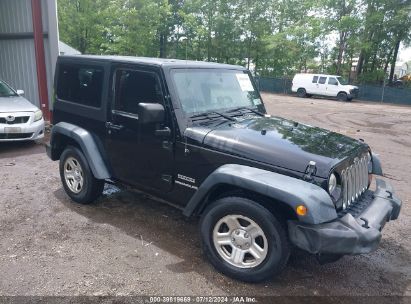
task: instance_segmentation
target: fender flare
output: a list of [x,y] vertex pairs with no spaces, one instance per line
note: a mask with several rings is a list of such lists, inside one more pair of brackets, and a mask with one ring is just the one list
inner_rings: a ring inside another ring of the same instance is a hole
[[372,168],[372,174],[383,176],[383,172],[380,159],[379,158],[376,154],[372,154],[371,156]]
[[60,134],[70,138],[76,142],[80,147],[86,158],[90,167],[95,178],[103,180],[108,179],[111,177],[110,173],[98,147],[92,135],[86,130],[78,126],[69,123],[63,122],[59,122],[58,124],[54,125],[51,132],[50,147],[50,152],[47,152],[52,160],[57,160],[61,157],[58,154],[58,148],[55,142],[56,137]]
[[333,220],[337,217],[336,209],[328,193],[322,188],[311,183],[284,175],[252,167],[234,164],[228,164],[220,167],[207,177],[190,200],[183,211],[184,216],[190,217],[195,214],[199,207],[203,206],[204,200],[218,185],[225,184],[255,192],[286,204],[295,210],[297,206],[302,204],[306,206],[308,210],[307,216],[299,216],[299,220],[306,223],[317,224]]

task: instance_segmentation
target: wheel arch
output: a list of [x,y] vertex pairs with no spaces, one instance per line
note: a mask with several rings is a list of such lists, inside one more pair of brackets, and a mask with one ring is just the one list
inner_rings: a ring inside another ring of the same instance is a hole
[[220,167],[216,170],[202,183],[197,191],[190,200],[183,211],[184,215],[188,217],[201,214],[207,204],[224,194],[239,191],[244,194],[253,196],[261,199],[261,203],[268,207],[269,211],[285,210],[289,216],[291,208],[293,215],[296,207],[301,204],[305,205],[309,211],[306,216],[298,216],[298,219],[303,222],[317,224],[335,219],[337,215],[335,208],[328,193],[320,187],[302,180],[260,169],[241,165],[229,164]]
[[264,207],[275,216],[280,220],[297,220],[298,218],[293,208],[289,205],[281,201],[274,199],[262,194],[252,190],[229,184],[222,183],[214,186],[198,206],[194,214],[197,215],[202,215],[209,205],[210,205],[216,200],[226,197],[238,196],[252,200]]
[[65,122],[61,122],[52,127],[50,145],[48,149],[48,154],[52,160],[59,160],[63,151],[67,146],[72,145],[80,149],[84,154],[95,178],[103,180],[111,177],[110,172],[96,141],[90,132],[78,126]]

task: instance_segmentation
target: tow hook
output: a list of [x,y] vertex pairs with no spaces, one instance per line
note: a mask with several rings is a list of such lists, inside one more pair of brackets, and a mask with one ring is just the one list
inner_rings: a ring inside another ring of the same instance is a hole
[[364,221],[364,224],[361,226],[367,229],[368,229],[371,227],[367,224],[369,223],[367,219],[363,218],[359,218],[363,221]]

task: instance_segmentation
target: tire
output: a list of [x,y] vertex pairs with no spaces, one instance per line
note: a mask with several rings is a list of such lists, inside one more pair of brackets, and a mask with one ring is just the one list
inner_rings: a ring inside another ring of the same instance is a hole
[[[233,196],[219,199],[213,203],[205,210],[200,223],[200,230],[203,249],[206,256],[216,269],[226,275],[235,279],[247,282],[260,282],[278,275],[286,266],[290,253],[290,246],[285,229],[275,217],[265,208],[256,202],[246,198]],[[256,256],[251,253],[258,253]]]
[[348,99],[348,97],[346,93],[345,92],[341,92],[337,94],[337,99],[340,101],[347,101]]
[[301,98],[305,98],[307,96],[306,91],[304,88],[299,88],[297,91],[297,96]]
[[96,200],[102,193],[104,186],[104,181],[96,179],[93,174],[83,153],[77,148],[69,145],[63,152],[60,158],[60,162],[59,167],[61,180],[66,193],[74,201],[81,204],[89,204]]

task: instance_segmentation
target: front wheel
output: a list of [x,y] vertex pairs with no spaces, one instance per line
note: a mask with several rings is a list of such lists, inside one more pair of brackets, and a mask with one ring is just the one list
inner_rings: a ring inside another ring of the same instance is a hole
[[64,189],[72,200],[78,203],[84,204],[91,203],[101,195],[104,187],[104,181],[95,178],[82,151],[75,147],[69,145],[63,152],[60,158],[60,175]]
[[346,93],[344,92],[340,92],[339,94],[338,92],[337,99],[340,101],[347,101],[348,99],[348,97]]
[[297,91],[297,96],[301,98],[303,98],[307,96],[306,90],[303,88],[299,88]]
[[216,269],[233,278],[248,282],[259,282],[275,276],[281,272],[287,263],[290,252],[290,248],[286,233],[282,225],[266,208],[251,200],[240,197],[226,197],[216,201],[206,209],[200,224],[201,236],[205,254]]

